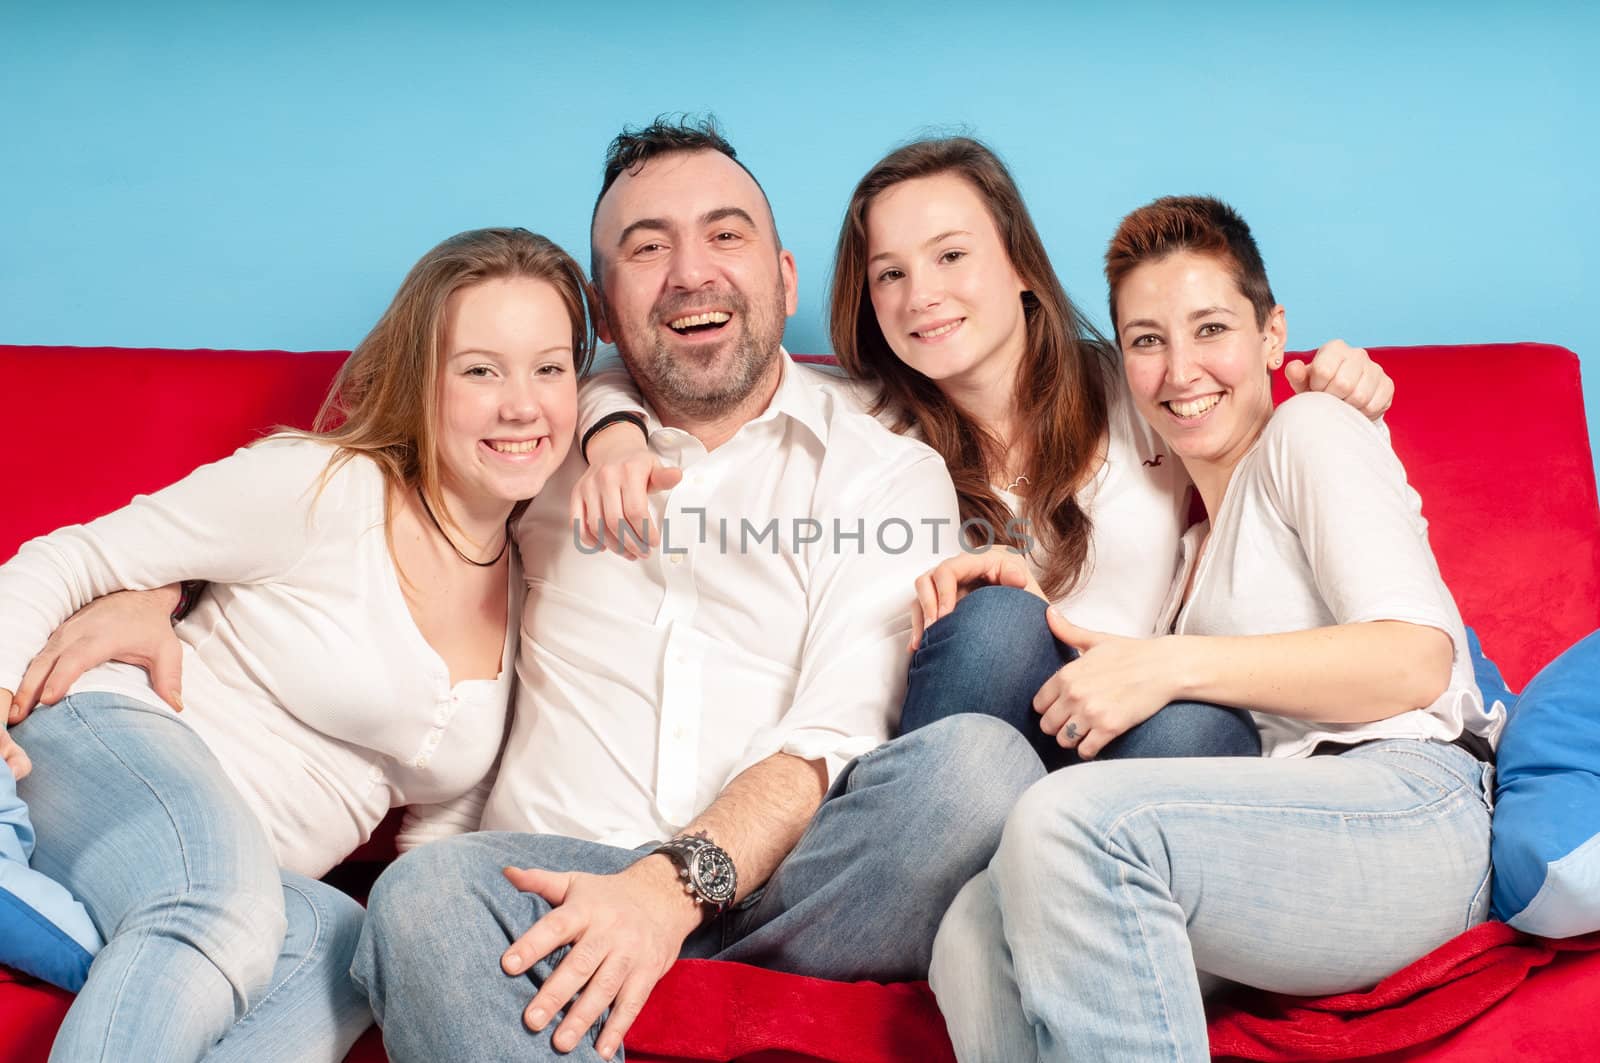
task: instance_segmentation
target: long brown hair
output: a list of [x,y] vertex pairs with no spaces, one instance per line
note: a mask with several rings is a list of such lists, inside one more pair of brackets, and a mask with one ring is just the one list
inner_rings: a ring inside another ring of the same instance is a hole
[[[358,453],[376,461],[394,496],[414,486],[445,523],[460,530],[442,494],[436,435],[440,349],[444,340],[446,302],[455,291],[486,280],[519,277],[546,281],[556,290],[570,319],[575,373],[585,373],[593,356],[593,296],[576,261],[551,240],[522,228],[484,228],[449,237],[425,254],[408,273],[388,308],[347,359],[336,376],[309,433],[294,433],[337,446],[323,480]],[[513,511],[514,516],[527,506],[524,500]]]
[[990,148],[969,137],[953,137],[916,141],[891,152],[862,178],[852,195],[840,233],[830,293],[831,342],[839,363],[852,377],[877,383],[880,390],[874,413],[893,410],[899,432],[917,427],[925,441],[944,457],[955,485],[963,521],[985,521],[996,542],[1018,547],[1026,545],[1009,525],[1012,516],[991,482],[1005,467],[1003,442],[965,413],[929,379],[899,361],[882,333],[868,296],[867,214],[876,196],[904,181],[948,173],[964,178],[983,198],[1013,266],[1023,282],[1026,348],[1014,389],[1017,423],[1031,428],[1022,466],[1030,488],[1021,505],[1027,532],[1045,550],[1041,586],[1054,599],[1076,586],[1088,556],[1091,525],[1075,497],[1094,469],[1108,424],[1108,374],[1116,372],[1114,350],[1072,304],[1056,275],[1012,175]]

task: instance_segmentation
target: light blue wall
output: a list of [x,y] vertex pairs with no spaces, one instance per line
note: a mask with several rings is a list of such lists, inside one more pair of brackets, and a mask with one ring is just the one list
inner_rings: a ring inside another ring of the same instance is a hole
[[535,3],[303,3],[0,3],[0,342],[342,349],[355,342],[380,310],[410,262],[446,233],[487,224],[525,224],[582,253],[602,148],[619,126],[671,109],[714,109],[768,190],[802,271],[802,304],[788,338],[796,350],[825,348],[822,296],[840,213],[853,182],[887,147],[926,128],[965,125],[993,143],[1013,165],[1068,287],[1087,308],[1104,315],[1098,257],[1120,214],[1163,192],[1213,192],[1234,201],[1256,228],[1298,346],[1336,335],[1371,344],[1535,339],[1569,345],[1585,357],[1591,421],[1600,426],[1599,206],[1593,191],[1600,166],[1600,18],[1593,5],[1442,3],[1041,4],[900,2],[824,5],[600,3],[547,14]]

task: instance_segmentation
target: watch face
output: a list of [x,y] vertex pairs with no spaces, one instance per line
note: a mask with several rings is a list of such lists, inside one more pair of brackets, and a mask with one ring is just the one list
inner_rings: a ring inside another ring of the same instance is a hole
[[726,853],[718,848],[707,846],[694,853],[691,879],[697,890],[705,900],[718,905],[725,905],[731,902],[736,892],[736,877],[733,863]]

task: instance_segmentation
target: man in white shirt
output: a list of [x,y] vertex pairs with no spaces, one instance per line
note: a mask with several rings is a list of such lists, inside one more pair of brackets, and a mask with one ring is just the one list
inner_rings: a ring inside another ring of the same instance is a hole
[[568,490],[584,466],[576,456],[552,480],[518,528],[527,584],[515,719],[481,833],[430,844],[398,860],[376,884],[354,973],[369,995],[394,1060],[538,1058],[579,1049],[611,1058],[655,983],[677,957],[719,957],[827,978],[892,980],[924,977],[937,921],[958,889],[989,860],[1009,806],[1043,771],[1027,742],[1008,725],[977,715],[952,718],[885,745],[904,690],[912,581],[957,546],[957,502],[943,462],[927,447],[892,433],[821,386],[780,348],[785,318],[796,310],[796,274],[761,188],[711,126],[658,124],[613,142],[592,226],[594,273],[604,313],[601,338],[613,341],[647,399],[649,447],[684,479],[654,501],[663,548],[639,564],[582,547],[567,511]]

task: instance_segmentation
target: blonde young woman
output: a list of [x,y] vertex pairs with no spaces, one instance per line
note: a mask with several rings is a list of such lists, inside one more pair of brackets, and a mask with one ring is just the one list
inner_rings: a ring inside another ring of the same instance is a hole
[[[521,229],[482,229],[451,237],[424,256],[338,375],[313,432],[281,432],[87,525],[65,528],[25,545],[0,574],[0,704],[12,705],[13,735],[34,761],[20,788],[39,832],[34,865],[81,897],[106,941],[54,1044],[53,1060],[339,1060],[371,1019],[347,972],[363,914],[355,902],[316,880],[368,836],[392,806],[412,806],[401,831],[401,847],[475,828],[505,728],[518,629],[520,582],[507,528],[566,455],[574,429],[576,376],[592,353],[587,285],[577,264],[550,241]],[[61,621],[97,594],[166,585],[185,578],[209,581],[209,591],[179,627],[184,681],[167,703],[140,669],[114,664],[93,669],[30,717],[12,699],[32,655]]]
[[[1012,176],[991,150],[973,139],[958,137],[914,142],[889,153],[860,180],[846,209],[834,268],[830,314],[833,350],[856,387],[841,387],[843,401],[862,401],[897,430],[917,433],[946,459],[969,533],[964,551],[917,581],[909,684],[900,727],[907,731],[954,713],[981,712],[1005,718],[1027,736],[1050,769],[1099,753],[1094,745],[1071,750],[1041,729],[1033,701],[1044,683],[1077,653],[1046,626],[1045,598],[1062,603],[1079,624],[1131,636],[1148,634],[1168,585],[1189,510],[1190,479],[1128,402],[1112,347],[1092,329],[1064,292]],[[635,427],[615,424],[594,434],[585,450],[593,466],[574,491],[574,514],[591,538],[633,554],[653,540],[645,522],[647,490],[672,485],[673,471],[654,468]],[[1107,756],[1253,755],[1259,748],[1253,724],[1241,713],[1185,701],[1112,746]],[[1363,351],[1334,341],[1290,378],[1297,388],[1324,389],[1374,417],[1388,407],[1393,386]],[[638,402],[623,373],[599,374],[585,390],[580,429]]]
[[1209,519],[1189,531],[1151,638],[1125,638],[1053,621],[1084,654],[1050,680],[1039,697],[1044,728],[1075,745],[1113,741],[1178,697],[1248,708],[1263,734],[1261,759],[1097,763],[1047,777],[1022,796],[991,865],[958,895],[936,939],[931,979],[961,1060],[1209,1060],[1202,986],[1224,980],[1284,993],[1321,995],[1365,988],[1485,918],[1489,903],[1490,749],[1505,720],[1498,706],[1487,712],[1475,683],[1462,621],[1433,559],[1419,500],[1382,431],[1343,404],[1317,394],[1295,396],[1274,412],[1269,375],[1283,364],[1287,328],[1248,226],[1217,199],[1163,198],[1124,218],[1105,258],[1112,313],[1132,403],[1194,479]]

